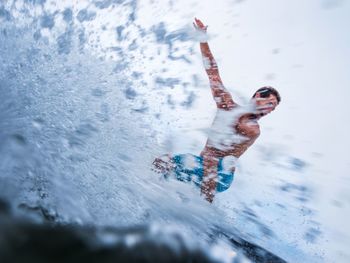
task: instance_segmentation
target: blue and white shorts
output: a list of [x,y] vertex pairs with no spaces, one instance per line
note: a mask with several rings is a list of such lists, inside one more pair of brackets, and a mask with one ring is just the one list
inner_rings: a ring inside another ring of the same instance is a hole
[[[194,182],[199,188],[202,182],[203,176],[203,157],[197,156],[190,154],[180,154],[172,157],[172,161],[174,165],[174,169],[173,171],[177,180],[188,182]],[[228,189],[232,183],[234,178],[234,173],[232,168],[234,164],[234,157],[230,158],[225,158],[220,158],[218,164],[217,170],[218,174],[217,179],[217,184],[216,188],[217,192],[222,192]]]

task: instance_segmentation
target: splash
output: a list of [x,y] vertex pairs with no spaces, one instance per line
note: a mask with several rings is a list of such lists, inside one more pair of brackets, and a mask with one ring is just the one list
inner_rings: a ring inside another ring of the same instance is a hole
[[[260,175],[248,174],[238,162],[241,176],[255,182],[259,197],[247,192],[243,182],[237,181],[233,195],[222,195],[217,206],[209,206],[198,196],[199,189],[174,181],[166,182],[150,171],[149,166],[155,156],[175,149],[177,145],[193,144],[171,137],[174,133],[166,131],[172,121],[181,126],[181,114],[189,114],[189,109],[194,109],[203,80],[192,69],[197,65],[193,55],[199,37],[186,24],[173,27],[164,21],[147,23],[147,8],[156,8],[151,0],[149,5],[134,0],[64,1],[57,3],[41,0],[13,0],[0,3],[0,90],[2,101],[0,105],[0,197],[9,200],[12,207],[24,211],[44,211],[45,217],[61,223],[93,224],[98,227],[110,225],[119,227],[145,224],[180,232],[192,243],[204,242],[215,255],[215,249],[230,258],[232,241],[229,246],[224,236],[244,238],[265,247],[272,247],[273,251],[293,262],[305,260],[318,262],[322,256],[318,254],[311,260],[312,249],[305,248],[311,243],[316,243],[322,236],[320,225],[311,219],[315,212],[308,204],[314,189],[296,176],[308,169],[308,163],[297,157],[292,157],[278,145],[259,149],[249,162],[258,163],[252,171]],[[291,219],[304,227],[291,238],[291,229],[280,231]],[[278,182],[272,190],[265,178],[275,178]],[[296,240],[304,240],[305,245],[290,245]],[[215,236],[221,246],[211,246]],[[267,161],[273,167],[263,173]],[[183,130],[192,128],[185,123]],[[281,173],[287,174],[280,180]],[[268,215],[265,207],[270,207]],[[271,190],[262,193],[261,189]]]
[[[171,59],[189,63],[185,57],[172,54],[174,42],[189,39],[185,31],[168,33],[162,24],[145,29],[134,23],[138,4],[134,1],[119,1],[81,2],[73,6],[67,1],[57,5],[43,1],[12,1],[1,5],[1,73],[0,77],[2,100],[0,118],[1,156],[7,156],[0,161],[3,197],[11,201],[12,206],[24,208],[28,211],[42,211],[57,222],[74,222],[82,224],[127,226],[155,222],[159,224],[173,224],[190,229],[196,225],[196,232],[206,233],[208,217],[214,223],[219,212],[207,205],[190,186],[162,182],[150,171],[149,166],[157,151],[156,134],[150,127],[153,121],[159,117],[159,112],[150,105],[150,94],[142,94],[146,88],[145,71],[138,71],[144,59],[152,59],[143,54],[142,43],[156,39],[160,46],[166,46],[166,53]],[[103,18],[106,13],[113,17],[122,14],[112,26]],[[169,80],[161,82],[156,76],[156,84],[166,89]],[[184,195],[190,202],[184,205]],[[106,41],[101,41],[105,32]],[[102,34],[95,33],[98,28]],[[187,102],[182,107],[189,107]]]

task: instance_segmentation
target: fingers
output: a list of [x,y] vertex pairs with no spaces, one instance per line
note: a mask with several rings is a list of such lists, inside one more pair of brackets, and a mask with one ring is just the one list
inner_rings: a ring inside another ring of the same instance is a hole
[[198,26],[203,27],[204,27],[204,26],[203,22],[199,19],[195,18],[195,21]]
[[195,22],[193,22],[194,27],[197,29],[202,30],[206,32],[208,26],[205,26],[201,20],[196,18],[195,17]]
[[198,27],[203,26],[203,24],[199,19],[195,18],[195,23]]

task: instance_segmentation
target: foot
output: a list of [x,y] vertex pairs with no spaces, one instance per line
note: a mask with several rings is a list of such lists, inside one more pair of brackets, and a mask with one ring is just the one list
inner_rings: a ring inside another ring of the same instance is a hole
[[157,173],[163,174],[165,175],[172,171],[174,167],[174,163],[170,155],[169,154],[165,154],[155,159],[152,164],[153,164],[152,170],[156,172]]

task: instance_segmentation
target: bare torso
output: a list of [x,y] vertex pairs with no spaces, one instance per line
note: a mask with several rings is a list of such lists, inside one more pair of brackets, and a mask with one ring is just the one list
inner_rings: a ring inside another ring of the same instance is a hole
[[201,156],[212,158],[221,158],[231,156],[238,158],[253,144],[260,134],[260,128],[258,122],[258,118],[256,114],[245,111],[242,107],[238,106],[230,110],[219,110],[212,125],[211,132],[208,137],[207,143],[201,153]]

